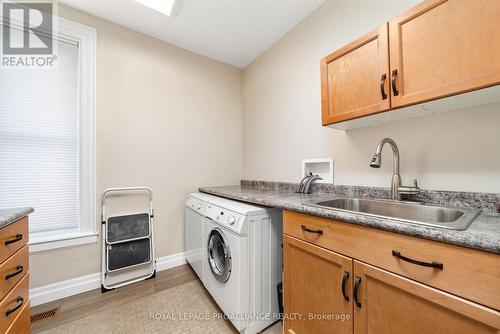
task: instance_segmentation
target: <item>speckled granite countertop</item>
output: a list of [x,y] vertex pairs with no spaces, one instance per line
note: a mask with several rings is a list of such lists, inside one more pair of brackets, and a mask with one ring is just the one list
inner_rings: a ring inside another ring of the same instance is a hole
[[0,209],[0,229],[4,227],[33,212],[35,210],[32,208],[9,208],[7,209]]
[[[318,191],[309,195],[295,193],[291,187],[273,186],[259,186],[249,182],[242,181],[242,185],[219,187],[201,187],[200,191],[218,196],[266,206],[280,208],[365,226],[424,238],[500,254],[500,215],[492,210],[485,209],[470,226],[466,231],[457,231],[406,223],[395,220],[374,217],[353,213],[349,213],[305,205],[303,203],[308,201],[329,199],[346,195]],[[498,195],[493,194],[493,201],[498,200]],[[382,189],[382,196],[376,197],[385,197]],[[380,191],[376,191],[379,196]],[[456,195],[462,193],[452,193]],[[337,186],[341,188],[346,186]]]

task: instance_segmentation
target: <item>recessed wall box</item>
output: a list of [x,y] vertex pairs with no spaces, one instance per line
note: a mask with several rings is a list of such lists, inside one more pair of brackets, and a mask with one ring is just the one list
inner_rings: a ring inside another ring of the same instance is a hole
[[333,158],[321,158],[319,159],[307,159],[302,161],[302,165],[301,178],[311,173],[315,175],[318,175],[323,179],[315,181],[317,183],[328,183],[333,184]]

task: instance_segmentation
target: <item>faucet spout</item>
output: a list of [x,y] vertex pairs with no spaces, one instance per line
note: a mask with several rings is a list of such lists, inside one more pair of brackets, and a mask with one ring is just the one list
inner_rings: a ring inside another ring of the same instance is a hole
[[322,178],[318,175],[312,175],[307,181],[305,184],[303,191],[303,193],[308,194],[312,193],[310,189],[314,181],[318,180],[322,180]]
[[375,168],[380,168],[382,161],[382,150],[385,144],[389,144],[391,146],[393,153],[393,174],[399,175],[399,151],[398,147],[396,143],[393,139],[389,138],[383,138],[378,144],[374,155],[370,164],[370,167]]
[[396,143],[393,139],[389,138],[383,138],[378,144],[374,155],[370,163],[370,167],[375,168],[380,168],[382,163],[382,150],[385,144],[389,144],[391,146],[393,153],[393,173],[391,181],[391,198],[396,200],[400,200],[400,194],[418,194],[420,190],[415,180],[413,187],[406,187],[402,185],[401,177],[399,173],[400,169],[399,156],[399,151],[398,147]]

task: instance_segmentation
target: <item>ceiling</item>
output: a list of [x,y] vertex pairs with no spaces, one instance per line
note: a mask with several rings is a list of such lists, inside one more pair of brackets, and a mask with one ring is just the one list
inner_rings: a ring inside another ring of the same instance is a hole
[[240,68],[244,68],[304,18],[317,8],[325,0],[183,0],[178,16],[170,17],[162,14],[131,0],[60,0],[61,3],[115,23],[119,24],[188,50]]

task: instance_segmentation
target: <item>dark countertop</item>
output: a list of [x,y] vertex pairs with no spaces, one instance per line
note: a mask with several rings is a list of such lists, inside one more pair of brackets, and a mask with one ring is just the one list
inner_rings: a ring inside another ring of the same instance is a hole
[[27,207],[29,208],[16,208],[0,209],[0,229],[28,215],[33,212],[35,212],[33,208]]
[[412,224],[389,219],[369,216],[304,205],[305,201],[328,199],[342,197],[337,194],[328,193],[298,194],[289,189],[270,188],[236,185],[238,186],[210,187],[203,187],[198,190],[202,192],[236,200],[272,207],[280,208],[312,215],[343,221],[349,223],[366,226],[398,233],[420,237],[431,240],[435,240],[447,243],[500,254],[500,214],[490,210],[484,210],[472,223],[466,231],[458,231]]

